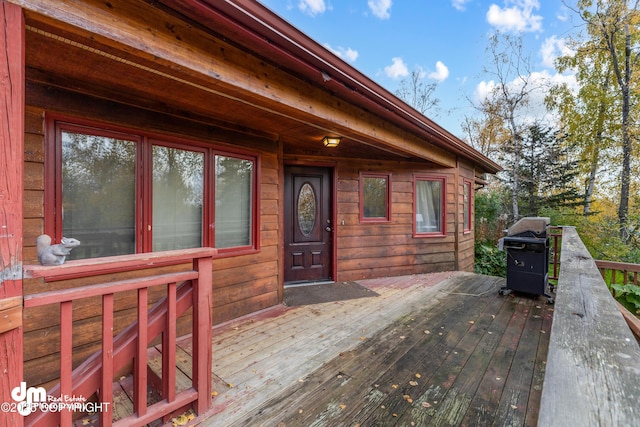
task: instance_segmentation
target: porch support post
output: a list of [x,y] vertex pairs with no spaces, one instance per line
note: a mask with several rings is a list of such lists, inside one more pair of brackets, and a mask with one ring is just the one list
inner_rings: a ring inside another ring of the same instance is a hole
[[[0,0],[0,50],[2,57],[0,64],[0,109],[2,116],[0,120],[0,403],[12,403],[11,390],[19,386],[23,378],[22,306],[22,256],[23,186],[25,74],[25,27],[21,7],[4,0]],[[0,426],[23,426],[23,416],[16,412],[0,411]]]

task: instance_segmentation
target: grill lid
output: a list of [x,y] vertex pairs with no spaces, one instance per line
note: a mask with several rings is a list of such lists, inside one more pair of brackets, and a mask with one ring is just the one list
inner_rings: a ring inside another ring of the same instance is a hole
[[546,232],[547,228],[550,224],[550,217],[524,217],[519,220],[507,230],[507,236],[520,236],[524,237],[533,235],[538,238],[542,237],[546,237]]

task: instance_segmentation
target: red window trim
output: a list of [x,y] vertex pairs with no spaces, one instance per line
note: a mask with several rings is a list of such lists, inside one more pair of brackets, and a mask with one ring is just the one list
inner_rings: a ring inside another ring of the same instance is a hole
[[[392,194],[391,190],[392,180],[392,174],[384,172],[360,172],[359,179],[359,218],[360,222],[373,223],[380,223],[391,222],[391,200]],[[364,217],[364,178],[383,178],[387,180],[386,193],[386,200],[385,217]]]
[[136,203],[136,253],[151,252],[151,233],[148,229],[151,219],[151,189],[149,184],[151,175],[151,147],[155,145],[205,153],[205,165],[203,209],[203,247],[214,247],[215,238],[214,213],[215,200],[214,175],[214,156],[219,154],[253,161],[255,169],[253,179],[251,245],[218,249],[219,257],[242,255],[260,252],[260,179],[261,163],[259,154],[246,149],[227,148],[222,144],[213,146],[209,143],[164,135],[145,130],[107,124],[102,122],[58,114],[48,113],[45,118],[45,159],[44,174],[45,178],[44,197],[44,232],[59,242],[62,237],[62,217],[61,213],[62,177],[62,130],[81,132],[133,141],[137,143],[136,186],[136,200],[142,200],[142,203]]
[[[472,190],[473,188],[473,182],[470,180],[465,178],[463,181],[463,198],[464,196],[464,192],[467,192],[468,204],[465,208],[464,203],[464,197],[463,200],[463,209],[467,208],[466,209],[469,220],[468,228],[464,226],[464,215],[463,218],[463,233],[468,234],[472,232],[474,223],[473,218],[473,196],[474,194]],[[468,188],[464,187],[468,186]]]
[[[433,238],[446,237],[447,229],[446,219],[447,217],[446,205],[447,193],[447,177],[443,175],[419,174],[414,175],[413,190],[413,214],[412,218],[413,232],[413,238]],[[442,187],[441,198],[441,219],[442,229],[437,232],[417,232],[417,182],[419,181],[436,181],[441,182]]]

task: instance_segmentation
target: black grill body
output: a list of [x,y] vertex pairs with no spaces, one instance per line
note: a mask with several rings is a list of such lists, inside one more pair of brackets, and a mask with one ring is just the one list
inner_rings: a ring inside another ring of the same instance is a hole
[[[549,257],[549,240],[546,229],[548,225],[548,218],[524,218],[520,221],[529,221],[530,230],[526,229],[527,223],[518,223],[511,228],[520,232],[503,237],[503,248],[507,253],[506,278],[506,286],[500,289],[500,295],[505,295],[513,291],[546,296],[549,303],[553,303],[553,298],[547,293],[548,283]],[[546,224],[542,225],[538,222],[546,220]]]

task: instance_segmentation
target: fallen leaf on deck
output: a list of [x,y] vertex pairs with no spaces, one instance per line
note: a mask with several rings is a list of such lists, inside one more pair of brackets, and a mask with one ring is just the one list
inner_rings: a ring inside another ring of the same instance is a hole
[[187,424],[192,418],[193,420],[193,415],[190,419],[187,414],[184,414],[172,419],[172,425],[176,427],[179,426],[183,426]]
[[89,425],[90,423],[90,419],[86,419],[86,418],[82,420],[82,425]]
[[407,337],[405,336],[400,336],[399,338],[402,340],[403,340]]
[[345,406],[347,405],[343,404],[338,405],[340,406],[341,410],[343,410],[347,407]]
[[233,388],[233,384],[232,383],[228,383],[227,385],[229,388]]
[[432,405],[427,402],[422,402],[421,405],[425,408],[427,408],[432,407],[430,406]]
[[363,336],[359,339],[362,341],[363,341],[367,339],[365,336]]
[[515,405],[511,405],[512,410],[513,409],[517,409],[517,406]]
[[393,384],[392,387],[393,389],[397,389],[398,388],[398,384]]
[[415,375],[416,378],[421,378],[421,374],[417,373]]
[[430,334],[430,331],[429,330],[425,330],[424,333],[426,334]]
[[214,397],[218,395],[218,392],[216,391],[212,391],[211,394],[212,397]]
[[475,322],[476,321],[472,320],[468,322],[471,324],[474,324]]
[[418,384],[419,383],[415,381],[411,381],[408,383],[412,386],[417,386]]
[[393,417],[397,417],[398,415],[395,413],[392,414]]

